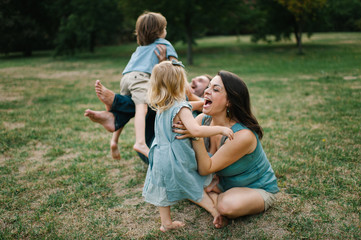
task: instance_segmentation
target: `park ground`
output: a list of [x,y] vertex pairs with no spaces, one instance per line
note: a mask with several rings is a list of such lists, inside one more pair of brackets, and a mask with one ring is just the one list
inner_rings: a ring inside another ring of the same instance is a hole
[[[278,203],[266,213],[239,218],[230,222],[228,226],[219,230],[212,227],[210,214],[188,201],[182,201],[172,207],[173,218],[186,222],[186,228],[165,234],[159,231],[160,222],[157,208],[143,201],[141,194],[147,167],[132,149],[134,138],[134,127],[132,121],[126,126],[120,140],[122,160],[113,160],[109,153],[110,133],[83,116],[85,109],[103,110],[104,106],[97,98],[94,91],[94,81],[100,79],[104,85],[118,92],[121,74],[136,44],[98,48],[95,54],[81,53],[73,57],[52,58],[51,52],[35,52],[32,58],[23,58],[19,55],[0,56],[0,239],[351,239],[361,239],[361,123],[361,33],[319,33],[304,39],[304,55],[298,55],[294,41],[285,41],[271,44],[250,42],[250,36],[228,37],[210,37],[198,40],[198,45],[194,47],[194,66],[185,66],[189,78],[205,73],[213,75],[222,69],[236,73],[246,82],[249,88],[254,112],[265,132],[262,144],[277,176],[280,190]],[[186,47],[178,42],[175,46],[184,64],[186,57]]]

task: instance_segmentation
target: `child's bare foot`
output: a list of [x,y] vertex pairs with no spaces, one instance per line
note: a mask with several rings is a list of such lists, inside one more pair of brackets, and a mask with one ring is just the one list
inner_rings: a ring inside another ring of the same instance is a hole
[[100,124],[107,130],[110,132],[114,132],[115,131],[114,120],[114,116],[112,113],[105,111],[93,111],[89,109],[87,109],[84,114],[84,116],[89,117],[90,120],[94,122],[96,122]]
[[115,94],[114,92],[108,89],[104,86],[101,84],[100,80],[96,80],[95,85],[95,90],[98,97],[100,101],[104,103],[107,111],[111,111],[110,110],[114,100]]
[[148,157],[149,151],[149,149],[147,145],[146,144],[142,144],[136,143],[133,145],[133,149],[138,152],[142,154],[147,157]]
[[178,221],[173,221],[172,224],[168,225],[162,225],[160,228],[161,231],[164,232],[171,230],[177,229],[182,227],[186,225],[182,222]]
[[212,192],[221,193],[221,191],[218,187],[217,184],[218,186],[219,181],[219,177],[216,175],[215,175],[212,180],[210,184],[205,188],[205,190],[207,193]]
[[112,158],[116,160],[120,160],[121,158],[120,153],[118,148],[118,144],[112,140],[110,144],[111,151],[112,157]]
[[217,215],[219,216],[215,216],[213,222],[214,225],[216,229],[222,228],[228,225],[228,219],[225,217],[221,215]]

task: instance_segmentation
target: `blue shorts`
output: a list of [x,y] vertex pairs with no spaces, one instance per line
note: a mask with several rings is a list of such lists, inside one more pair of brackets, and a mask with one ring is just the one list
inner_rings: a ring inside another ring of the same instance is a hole
[[[122,128],[129,122],[129,120],[135,116],[135,105],[130,96],[126,95],[115,94],[115,96],[110,112],[114,115],[114,119],[115,130]],[[146,120],[146,127],[145,132],[146,142],[149,148],[151,145],[154,138],[154,125],[156,112],[149,108],[148,109]],[[138,154],[145,163],[149,164],[148,158],[139,153]]]

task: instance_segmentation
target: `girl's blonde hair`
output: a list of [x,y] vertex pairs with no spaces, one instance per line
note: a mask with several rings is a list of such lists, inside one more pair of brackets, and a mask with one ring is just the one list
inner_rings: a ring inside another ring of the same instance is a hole
[[144,12],[143,14],[139,16],[137,20],[136,25],[135,33],[137,37],[137,42],[140,46],[144,46],[148,45],[152,43],[158,38],[161,36],[165,29],[167,25],[167,23],[166,19],[162,14],[153,12]]
[[148,102],[150,107],[155,110],[161,112],[168,109],[177,101],[181,101],[185,100],[186,92],[185,93],[187,81],[186,73],[183,67],[179,65],[174,64],[170,61],[164,61],[154,66],[150,80],[150,88],[148,92]]

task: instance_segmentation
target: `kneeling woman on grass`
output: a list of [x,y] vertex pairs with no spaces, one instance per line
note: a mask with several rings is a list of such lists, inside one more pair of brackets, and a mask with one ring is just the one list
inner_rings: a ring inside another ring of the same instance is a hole
[[[199,115],[196,120],[200,125],[215,126],[222,126],[231,128],[235,134],[232,142],[224,136],[218,135],[202,139],[197,139],[193,138],[192,144],[195,152],[198,164],[198,170],[201,175],[208,175],[214,173],[220,178],[212,182],[213,186],[217,186],[218,190],[208,192],[199,204],[201,206],[208,210],[215,206],[220,214],[229,218],[236,218],[241,216],[260,213],[268,209],[274,202],[276,198],[276,194],[279,190],[274,172],[261,145],[260,139],[263,137],[263,132],[258,122],[251,111],[249,93],[246,84],[236,75],[232,73],[224,71],[220,71],[212,80],[209,87],[205,91],[204,99],[203,114]],[[187,130],[187,126],[182,124],[176,124],[174,131],[183,134],[180,139],[188,137],[195,137]],[[214,223],[216,227],[221,227],[222,222],[222,218],[215,218]]]

